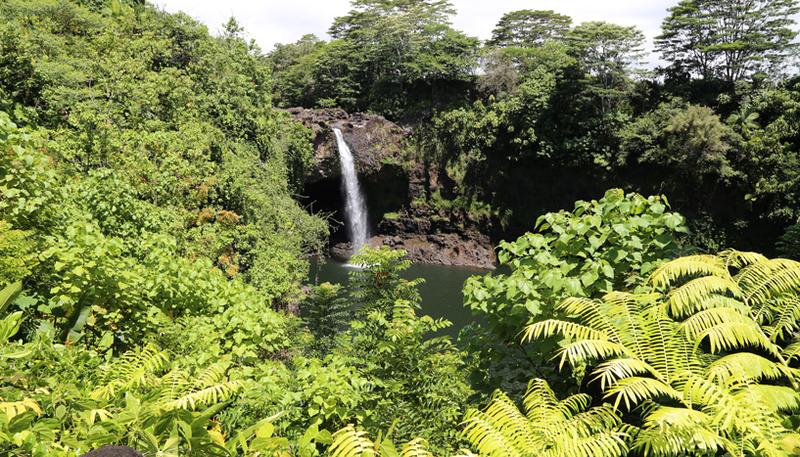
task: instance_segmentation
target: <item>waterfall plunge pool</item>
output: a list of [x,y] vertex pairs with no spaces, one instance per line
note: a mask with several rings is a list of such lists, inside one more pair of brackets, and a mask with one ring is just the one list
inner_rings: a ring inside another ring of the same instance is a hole
[[[452,322],[452,326],[442,331],[443,334],[455,335],[465,326],[475,321],[469,310],[463,306],[462,288],[467,278],[474,275],[483,275],[491,270],[457,266],[422,264],[413,264],[402,275],[407,279],[421,278],[425,281],[419,285],[421,300],[421,313],[436,318],[443,318]],[[354,251],[366,243],[369,237],[368,209],[366,203],[366,198],[359,182],[354,157],[340,129],[333,128],[339,154],[341,174],[341,189],[344,199],[344,214],[348,237]],[[312,261],[309,280],[311,284],[329,283],[347,285],[349,272],[359,267],[332,259]]]
[[[493,270],[470,267],[414,263],[401,275],[407,279],[422,278],[426,281],[419,285],[419,289],[421,297],[421,309],[418,313],[428,315],[434,318],[444,318],[452,322],[452,326],[442,332],[454,336],[466,325],[475,322],[476,318],[471,313],[463,304],[462,288],[464,283],[470,276],[487,274]],[[325,282],[346,285],[348,280],[348,274],[353,269],[344,262],[331,259],[327,259],[320,261],[312,261],[309,278],[310,284],[319,284]]]

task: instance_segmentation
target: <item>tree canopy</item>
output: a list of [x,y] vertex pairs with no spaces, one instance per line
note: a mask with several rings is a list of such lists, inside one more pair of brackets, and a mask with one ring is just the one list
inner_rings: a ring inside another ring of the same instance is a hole
[[781,65],[787,58],[795,53],[797,31],[792,28],[795,23],[793,16],[800,11],[794,0],[732,1],[699,0],[683,0],[669,10],[670,14],[662,23],[662,33],[656,40],[656,46],[664,59],[671,63],[675,71],[699,75],[704,78],[718,77],[733,83],[746,77],[759,74],[763,77],[770,77],[782,72]]
[[532,47],[540,45],[549,40],[563,40],[572,25],[572,19],[568,16],[556,13],[551,10],[520,10],[507,13],[502,16],[493,30],[491,39],[486,43],[491,46],[502,47]]

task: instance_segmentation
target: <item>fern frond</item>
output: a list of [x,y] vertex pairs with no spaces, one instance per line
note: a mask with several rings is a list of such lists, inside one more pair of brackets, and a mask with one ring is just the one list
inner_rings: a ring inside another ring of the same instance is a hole
[[200,406],[206,406],[226,401],[236,394],[243,387],[240,381],[225,381],[200,389],[185,393],[178,398],[169,402],[164,405],[165,409],[169,410],[174,409],[194,409]]
[[710,405],[724,401],[724,397],[729,397],[728,393],[716,383],[706,377],[686,372],[686,376],[678,383],[677,387],[681,390],[685,402],[694,408],[697,405],[703,406]]
[[428,445],[426,441],[420,438],[415,438],[410,441],[403,446],[400,457],[434,457],[432,453],[428,449]]
[[640,357],[656,370],[659,374],[658,378],[667,382],[674,378],[676,374],[682,371],[693,369],[699,364],[694,349],[685,334],[675,322],[669,319],[659,310],[648,310],[640,318],[646,337],[642,344]]
[[685,320],[680,324],[680,328],[685,332],[687,337],[693,341],[709,329],[725,323],[744,323],[758,325],[746,315],[742,314],[739,310],[732,308],[721,307],[708,309],[698,312]]
[[462,437],[471,443],[472,446],[478,451],[480,455],[491,457],[519,457],[520,453],[516,449],[511,440],[503,433],[495,427],[491,419],[481,412],[477,410],[469,410],[463,424]]
[[741,297],[741,292],[735,282],[729,278],[725,277],[711,276],[706,276],[694,279],[671,291],[668,296],[667,305],[672,316],[679,319],[689,316],[702,309],[706,309],[707,303],[711,305],[717,303],[709,299],[721,296],[729,296],[734,299]]
[[102,385],[91,392],[90,397],[97,399],[109,399],[116,395],[116,392],[146,387],[155,387],[159,382],[158,373],[166,367],[169,361],[167,354],[153,345],[148,345],[141,348],[128,351],[120,356],[113,362],[105,366],[101,377]]
[[603,405],[591,408],[583,412],[576,414],[568,420],[560,423],[555,424],[550,432],[556,439],[563,439],[561,436],[584,437],[610,430],[616,430],[621,424],[621,420],[615,408],[608,403],[604,403]]
[[222,381],[226,378],[226,373],[228,369],[228,364],[224,362],[218,362],[206,367],[195,376],[194,385],[198,387],[206,387],[214,385]]
[[759,325],[749,317],[743,315],[735,309],[727,308],[711,308],[697,313],[684,321],[680,325],[690,340],[694,341],[697,347],[707,337],[711,347],[711,353],[717,353],[724,350],[751,347],[760,347],[777,356],[779,354],[779,350],[764,333]]
[[627,455],[628,447],[625,441],[626,436],[624,433],[612,431],[594,435],[589,437],[559,441],[550,449],[541,454],[543,457],[621,457]]
[[661,294],[636,294],[617,292],[611,292],[603,296],[603,302],[607,307],[606,311],[608,318],[615,322],[615,328],[619,335],[619,342],[630,348],[635,350],[637,355],[641,357],[644,348],[643,344],[646,337],[643,326],[642,313],[646,310],[656,313],[662,308],[655,305],[655,301],[661,298]]
[[583,393],[579,393],[570,396],[562,400],[557,403],[557,409],[561,412],[561,416],[566,419],[574,416],[589,407],[591,403],[591,396]]
[[800,319],[800,297],[793,295],[789,297],[777,299],[775,305],[777,309],[777,318],[771,319],[771,324],[768,333],[770,340],[774,342],[791,334],[799,328],[798,322]]
[[679,258],[665,263],[656,269],[651,275],[648,282],[656,289],[660,289],[667,288],[688,279],[706,276],[713,276],[724,278],[730,276],[729,272],[724,261],[718,257],[713,255],[693,255]]
[[646,429],[637,435],[631,449],[646,457],[669,457],[689,455],[716,455],[719,450],[727,449],[733,446],[730,442],[710,427],[699,425],[688,427],[669,426]]
[[712,380],[729,385],[740,383],[759,381],[763,379],[769,379],[774,380],[782,377],[793,378],[797,376],[792,369],[782,364],[774,362],[766,358],[759,355],[747,352],[739,352],[724,356],[710,364],[707,369],[708,377]]
[[767,258],[761,254],[753,252],[739,251],[732,249],[721,251],[718,255],[724,261],[727,266],[738,269],[742,269],[747,266],[767,260]]
[[759,262],[748,266],[737,275],[735,279],[742,291],[745,302],[749,304],[764,301],[787,292],[797,293],[800,289],[800,262],[786,259],[773,259]]
[[716,354],[722,351],[726,351],[751,347],[759,347],[778,357],[780,353],[780,348],[770,342],[759,326],[753,322],[735,322],[719,324],[706,330],[696,338],[696,345],[698,345],[707,338],[710,344],[710,353]]
[[782,357],[787,361],[787,363],[791,362],[796,357],[800,358],[800,340],[795,340],[785,348],[781,352]]
[[524,331],[522,341],[524,342],[559,335],[572,339],[586,339],[609,340],[609,336],[603,332],[599,331],[587,326],[567,321],[550,319],[527,325]]
[[760,405],[767,411],[774,412],[792,413],[800,410],[800,394],[791,387],[783,386],[760,384],[755,385],[749,385],[734,395],[739,397],[746,396]]
[[620,339],[615,326],[610,318],[608,311],[604,308],[605,304],[588,298],[576,297],[565,298],[557,307],[557,310],[561,311],[567,315],[577,318],[587,326],[609,336],[606,338],[619,343]]
[[481,455],[491,457],[553,455],[621,456],[627,451],[626,434],[620,430],[621,419],[611,405],[589,408],[591,397],[585,394],[577,394],[559,401],[547,383],[541,379],[534,379],[529,384],[528,391],[523,400],[527,412],[524,416],[505,394],[496,392],[492,401],[484,411],[470,410],[465,420],[462,435]]
[[352,423],[332,434],[333,440],[329,450],[330,457],[376,457],[375,445],[369,438],[367,432],[356,430]]
[[483,417],[497,429],[514,448],[519,450],[532,449],[537,446],[532,440],[533,435],[531,425],[525,415],[521,413],[513,402],[503,393],[499,391],[494,394],[492,402],[483,410]]
[[188,373],[181,369],[176,369],[171,370],[161,377],[160,384],[159,400],[163,403],[168,403],[178,398],[188,391],[192,391],[192,384],[188,378]]
[[613,357],[622,357],[632,355],[624,345],[605,340],[588,339],[586,340],[581,340],[568,344],[559,351],[556,357],[560,357],[559,369],[563,368],[564,364],[567,362],[574,367],[581,363],[597,360],[601,360]]
[[662,376],[651,366],[646,361],[635,358],[624,358],[620,359],[613,359],[598,365],[596,369],[591,373],[595,376],[590,380],[593,382],[600,380],[600,386],[601,390],[605,390],[607,386],[613,385],[620,379],[642,374],[649,374],[658,379]]
[[646,400],[650,400],[660,398],[670,398],[679,401],[682,397],[681,393],[676,390],[671,386],[654,378],[636,377],[629,377],[621,379],[605,391],[604,398],[616,397],[613,407],[618,408],[620,403],[624,402],[626,409],[629,410]]
[[[527,418],[534,423],[538,423],[553,419],[555,415],[560,413],[559,402],[555,394],[545,380],[540,378],[534,378],[528,383],[528,387],[523,399],[523,405],[525,409]],[[561,415],[554,420],[562,420],[566,417]]]
[[676,427],[688,429],[695,426],[702,426],[711,422],[711,418],[708,415],[701,411],[689,408],[663,406],[659,405],[648,410],[644,418],[644,425],[646,429],[656,428],[663,430],[668,427]]

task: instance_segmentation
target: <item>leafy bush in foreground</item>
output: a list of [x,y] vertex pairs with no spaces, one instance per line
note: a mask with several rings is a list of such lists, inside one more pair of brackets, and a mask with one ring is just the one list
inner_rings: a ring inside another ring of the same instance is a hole
[[504,337],[513,337],[527,321],[553,312],[553,304],[568,296],[593,296],[621,288],[628,288],[640,281],[662,261],[673,257],[680,252],[679,236],[687,231],[682,215],[668,211],[668,202],[662,197],[646,197],[636,194],[625,194],[621,189],[609,190],[600,200],[577,202],[573,211],[546,214],[538,219],[535,232],[525,234],[514,242],[501,242],[498,257],[501,263],[512,268],[509,275],[491,275],[471,278],[464,287],[465,304],[488,322],[495,332]]

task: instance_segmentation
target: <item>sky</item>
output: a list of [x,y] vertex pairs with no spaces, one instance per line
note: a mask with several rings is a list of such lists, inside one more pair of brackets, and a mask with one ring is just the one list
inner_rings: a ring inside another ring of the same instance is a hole
[[[150,0],[156,5],[169,12],[182,11],[206,24],[212,33],[217,33],[225,21],[232,16],[244,27],[250,38],[254,38],[261,48],[266,52],[270,51],[276,43],[288,43],[296,41],[305,34],[312,33],[322,38],[329,38],[326,32],[335,17],[346,14],[350,10],[349,0]],[[652,45],[652,39],[659,34],[662,19],[667,15],[667,8],[677,4],[677,0],[450,0],[459,13],[453,19],[454,27],[470,35],[485,39],[489,38],[493,27],[505,12],[523,9],[537,9],[552,10],[572,17],[575,23],[602,20],[619,24],[638,26],[648,38],[648,50]]]

